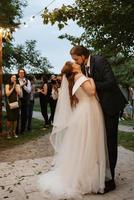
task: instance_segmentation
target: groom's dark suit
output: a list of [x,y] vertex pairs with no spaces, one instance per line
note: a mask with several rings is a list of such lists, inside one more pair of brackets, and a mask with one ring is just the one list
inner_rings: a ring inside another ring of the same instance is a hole
[[[90,75],[94,80],[96,85],[97,91],[97,92],[100,102],[104,115],[106,131],[107,138],[107,142],[109,157],[110,167],[113,180],[114,180],[115,171],[115,167],[117,160],[117,137],[118,127],[119,113],[124,107],[126,103],[126,101],[119,88],[117,84],[112,70],[110,65],[106,59],[104,57],[100,56],[91,56],[90,61]],[[81,70],[84,72],[84,69]]]

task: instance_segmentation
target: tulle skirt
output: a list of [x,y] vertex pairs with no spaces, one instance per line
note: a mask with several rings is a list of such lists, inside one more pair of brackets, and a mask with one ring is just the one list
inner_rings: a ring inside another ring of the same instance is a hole
[[91,97],[90,102],[86,99],[78,103],[77,107],[73,112],[68,123],[68,127],[64,131],[64,136],[63,141],[58,152],[54,157],[54,166],[46,173],[40,176],[38,182],[38,186],[44,195],[45,196],[49,194],[50,195],[57,199],[77,197],[84,194],[101,192],[103,193],[105,185],[106,169],[106,150],[105,133],[104,122],[102,112],[99,104],[95,97]]

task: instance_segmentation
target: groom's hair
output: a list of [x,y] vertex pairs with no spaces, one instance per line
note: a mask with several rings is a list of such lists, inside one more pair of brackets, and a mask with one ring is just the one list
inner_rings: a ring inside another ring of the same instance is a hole
[[70,54],[73,55],[82,56],[83,54],[86,58],[91,54],[90,49],[89,51],[86,47],[78,45],[76,46],[75,46],[70,50]]

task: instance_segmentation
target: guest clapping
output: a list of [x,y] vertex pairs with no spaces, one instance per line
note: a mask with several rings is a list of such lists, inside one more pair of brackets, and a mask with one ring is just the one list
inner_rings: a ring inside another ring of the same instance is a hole
[[[11,138],[11,136],[14,136],[16,139],[18,136],[16,134],[17,119],[19,114],[19,108],[20,104],[19,101],[19,97],[21,94],[21,90],[19,85],[16,80],[16,75],[11,75],[11,77],[10,77],[8,82],[5,87],[6,101],[7,120],[7,138]],[[14,106],[14,107],[12,106],[13,104]]]

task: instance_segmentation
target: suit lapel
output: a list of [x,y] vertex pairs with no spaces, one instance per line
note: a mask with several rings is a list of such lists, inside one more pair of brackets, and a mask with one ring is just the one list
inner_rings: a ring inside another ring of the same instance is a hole
[[83,74],[86,75],[85,68],[84,64],[83,66],[82,64],[81,69]]
[[91,56],[90,59],[90,73],[93,77],[94,69],[95,60],[93,56]]
[[[95,59],[94,56],[91,56],[90,59],[90,72],[91,76],[93,76],[95,63]],[[84,75],[86,75],[85,66],[86,65],[82,65],[81,68],[82,71]]]

